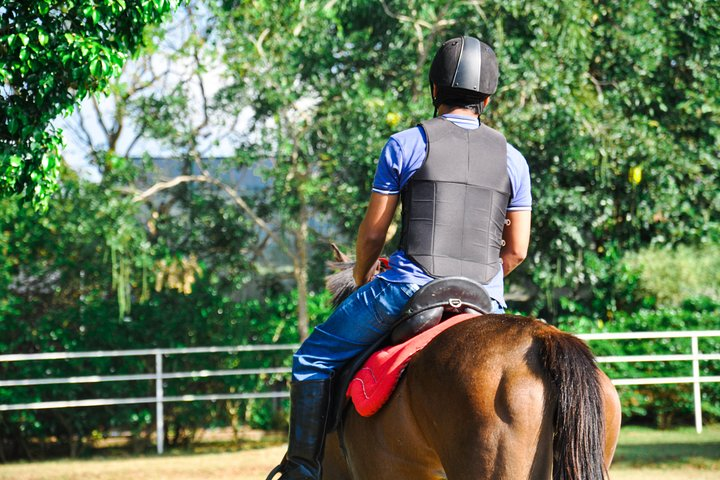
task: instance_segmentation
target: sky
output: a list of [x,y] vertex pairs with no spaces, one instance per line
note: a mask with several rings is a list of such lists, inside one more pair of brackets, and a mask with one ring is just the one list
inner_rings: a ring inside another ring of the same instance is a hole
[[[179,85],[185,88],[193,106],[193,116],[189,119],[178,119],[198,125],[202,122],[202,98],[199,79],[193,75],[194,67],[187,56],[179,55],[191,34],[191,21],[201,22],[196,11],[191,19],[186,10],[179,10],[167,28],[168,33],[149,60],[145,57],[130,61],[120,78],[123,83],[132,84],[134,79],[146,80],[155,75],[162,76],[151,87],[142,91],[139,95],[156,96],[166,95]],[[101,95],[84,100],[70,117],[57,119],[54,125],[62,130],[65,146],[63,155],[68,164],[84,178],[94,181],[100,181],[100,172],[90,161],[91,146],[97,150],[107,150],[107,138],[103,125],[108,129],[112,128],[116,107],[115,102],[111,95]],[[252,117],[252,109],[246,108],[237,118],[229,119],[213,118],[210,125],[204,130],[200,140],[200,149],[205,157],[226,157],[232,155],[238,143],[248,129],[248,124]],[[140,157],[146,154],[154,158],[174,158],[174,152],[165,144],[146,137],[136,138],[139,131],[138,124],[126,115],[116,146],[116,153],[133,157]],[[221,64],[207,58],[206,72],[201,75],[206,98],[210,98],[230,82]]]

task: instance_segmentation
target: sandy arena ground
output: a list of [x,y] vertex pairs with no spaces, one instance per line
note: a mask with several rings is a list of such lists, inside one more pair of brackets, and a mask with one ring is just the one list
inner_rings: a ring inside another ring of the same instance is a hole
[[[163,457],[144,457],[123,459],[99,460],[55,461],[4,465],[0,466],[0,480],[184,480],[264,480],[265,476],[282,456],[285,450],[284,446],[230,453],[189,455],[170,455]],[[720,480],[720,471],[713,469],[707,470],[690,467],[674,468],[633,469],[625,467],[610,470],[612,480]]]

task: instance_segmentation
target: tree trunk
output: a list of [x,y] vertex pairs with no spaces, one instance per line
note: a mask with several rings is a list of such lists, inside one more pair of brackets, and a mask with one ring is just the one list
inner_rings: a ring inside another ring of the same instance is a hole
[[308,295],[308,226],[307,210],[305,206],[301,206],[300,217],[300,224],[295,236],[296,240],[296,245],[297,257],[294,262],[294,274],[297,285],[298,293],[298,305],[297,309],[298,319],[298,331],[301,342],[305,340],[309,334]]

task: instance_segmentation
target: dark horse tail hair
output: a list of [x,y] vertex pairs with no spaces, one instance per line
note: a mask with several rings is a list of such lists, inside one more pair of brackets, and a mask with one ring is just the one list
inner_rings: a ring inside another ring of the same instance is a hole
[[586,344],[579,338],[547,326],[538,336],[542,339],[544,364],[556,391],[556,407],[554,419],[553,464],[553,480],[601,480],[607,477],[603,456],[603,443],[605,436],[605,418],[603,412],[603,399],[598,372],[593,356]]

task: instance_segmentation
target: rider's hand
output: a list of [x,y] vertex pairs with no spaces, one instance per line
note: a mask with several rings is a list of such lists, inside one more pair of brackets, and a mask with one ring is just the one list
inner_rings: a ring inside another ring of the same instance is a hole
[[389,263],[387,258],[383,257],[377,260],[372,268],[368,272],[364,277],[362,273],[358,271],[358,264],[355,264],[353,275],[355,283],[358,288],[363,285],[372,281],[375,276],[389,269]]
[[353,276],[355,283],[358,288],[371,281],[374,276],[376,272],[375,268],[370,269],[367,273],[358,272],[356,267],[353,272]]

